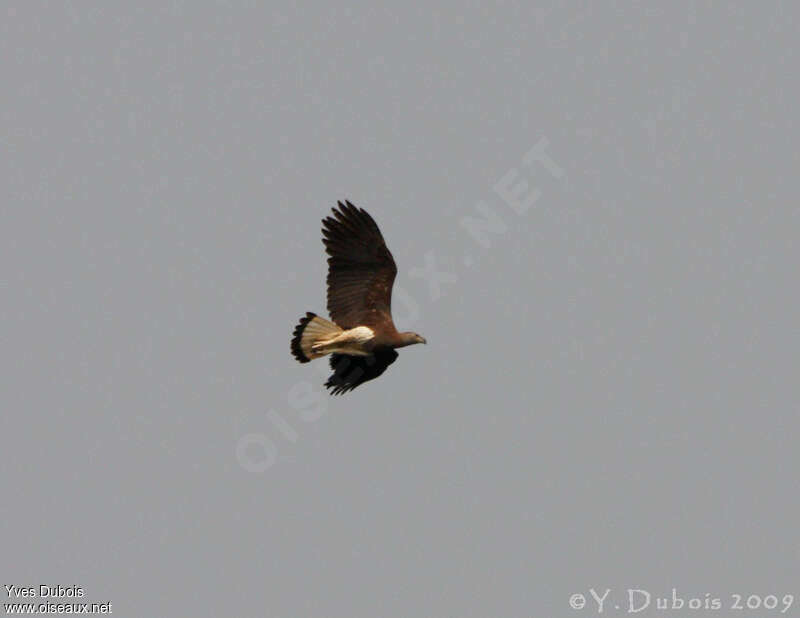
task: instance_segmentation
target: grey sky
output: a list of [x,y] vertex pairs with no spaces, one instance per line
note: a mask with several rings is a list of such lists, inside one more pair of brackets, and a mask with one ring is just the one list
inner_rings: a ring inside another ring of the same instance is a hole
[[[798,162],[797,7],[790,3],[597,3],[354,7],[285,3],[47,4],[32,2],[6,8],[0,23],[3,224],[0,228],[3,434],[0,456],[2,583],[81,585],[90,601],[112,600],[117,616],[560,616],[596,614],[569,609],[570,594],[609,587],[621,602],[626,588],[722,597],[727,616],[732,594],[800,593],[797,366]],[[323,363],[301,366],[288,354],[292,327],[306,310],[325,314],[325,269],[319,219],[345,197],[375,217],[399,266],[395,302],[396,325],[423,333],[429,345],[407,348],[381,378],[340,399],[323,395]],[[549,160],[525,158],[538,144]],[[508,191],[528,202],[513,208]]]

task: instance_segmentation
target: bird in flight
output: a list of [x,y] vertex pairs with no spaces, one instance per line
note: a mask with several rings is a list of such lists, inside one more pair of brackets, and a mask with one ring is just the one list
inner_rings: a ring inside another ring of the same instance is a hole
[[301,364],[329,354],[332,374],[325,384],[333,395],[345,393],[381,375],[398,357],[397,348],[419,343],[426,343],[425,338],[414,332],[398,332],[391,316],[391,293],[397,270],[394,260],[375,221],[367,212],[348,202],[338,202],[338,209],[332,209],[334,215],[323,219],[323,241],[328,255],[327,306],[332,322],[308,311],[295,328],[291,342],[291,352]]

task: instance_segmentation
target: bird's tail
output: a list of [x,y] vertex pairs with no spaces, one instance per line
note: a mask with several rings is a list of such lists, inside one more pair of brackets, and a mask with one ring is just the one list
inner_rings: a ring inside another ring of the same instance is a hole
[[313,359],[321,357],[326,354],[312,352],[312,345],[316,343],[330,338],[342,332],[341,328],[335,324],[308,311],[305,316],[301,318],[297,326],[295,327],[291,344],[291,351],[295,358],[301,363],[306,363]]

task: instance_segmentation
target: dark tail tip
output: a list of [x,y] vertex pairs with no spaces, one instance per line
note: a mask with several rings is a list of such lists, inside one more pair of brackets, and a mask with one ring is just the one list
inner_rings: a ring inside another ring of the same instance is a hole
[[308,311],[305,316],[301,318],[293,333],[293,337],[291,341],[291,352],[298,362],[303,363],[311,362],[310,359],[306,356],[301,347],[301,340],[303,332],[306,326],[317,314]]

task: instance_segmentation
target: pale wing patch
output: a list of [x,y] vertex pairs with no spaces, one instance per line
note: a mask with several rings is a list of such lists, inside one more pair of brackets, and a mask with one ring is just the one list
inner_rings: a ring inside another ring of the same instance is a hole
[[372,328],[365,326],[359,326],[344,332],[343,335],[348,335],[348,338],[352,338],[352,341],[361,343],[365,343],[374,337],[374,332]]
[[374,330],[365,326],[360,326],[342,332],[334,337],[327,340],[315,344],[312,349],[314,353],[320,354],[335,353],[366,356],[370,354],[370,351],[364,347],[374,336]]

